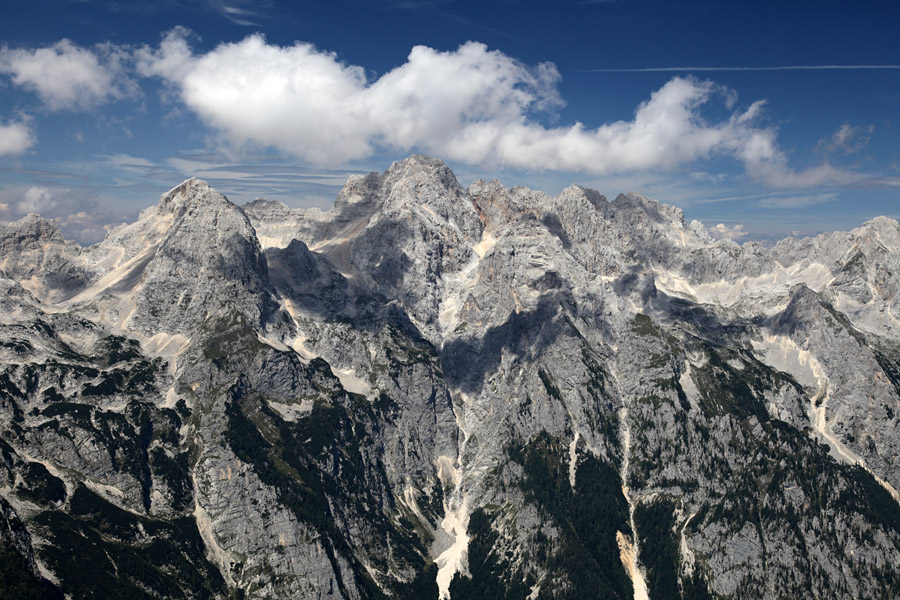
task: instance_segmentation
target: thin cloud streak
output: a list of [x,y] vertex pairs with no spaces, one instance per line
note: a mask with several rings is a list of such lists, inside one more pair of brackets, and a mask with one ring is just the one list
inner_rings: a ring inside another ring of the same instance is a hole
[[610,73],[619,72],[623,73],[634,72],[683,72],[687,71],[700,72],[760,71],[787,71],[810,70],[900,70],[900,65],[791,65],[787,66],[763,66],[741,67],[662,67],[630,68],[587,69],[583,72],[601,72]]

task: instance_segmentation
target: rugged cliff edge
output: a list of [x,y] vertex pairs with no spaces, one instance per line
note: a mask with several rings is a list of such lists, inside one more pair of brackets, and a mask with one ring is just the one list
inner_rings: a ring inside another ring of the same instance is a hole
[[0,228],[0,597],[206,598],[797,598],[883,598],[900,596],[900,224],[880,217],[851,232],[781,242],[773,248],[711,240],[698,222],[686,224],[679,210],[632,193],[612,200],[575,185],[556,196],[479,180],[465,190],[439,160],[414,155],[380,174],[350,177],[331,211],[295,210],[263,199],[239,208],[199,179],[188,180],[94,247],[65,242],[53,223],[34,215]]

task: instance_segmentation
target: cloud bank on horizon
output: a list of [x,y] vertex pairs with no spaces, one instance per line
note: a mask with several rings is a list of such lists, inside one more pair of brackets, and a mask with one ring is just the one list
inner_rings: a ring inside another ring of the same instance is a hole
[[[450,160],[490,167],[575,172],[602,175],[669,169],[704,160],[727,158],[737,161],[754,179],[774,188],[797,188],[853,182],[860,174],[823,164],[801,171],[793,170],[778,144],[776,128],[761,125],[765,101],[760,99],[743,108],[736,108],[736,92],[707,80],[675,76],[637,107],[632,120],[606,123],[592,129],[578,123],[550,127],[541,122],[565,104],[557,88],[562,77],[553,63],[528,65],[477,42],[466,42],[455,50],[442,52],[423,45],[413,47],[405,63],[370,81],[363,66],[343,64],[336,55],[299,41],[290,46],[270,45],[261,34],[252,34],[238,42],[224,43],[202,54],[191,48],[191,31],[180,27],[166,33],[158,47],[127,47],[105,43],[87,49],[64,39],[46,48],[0,50],[0,73],[8,75],[13,84],[36,94],[46,111],[89,111],[109,102],[139,97],[141,80],[158,77],[170,88],[170,98],[193,111],[227,146],[273,148],[319,166],[337,166],[373,155],[378,149],[425,152]],[[37,143],[25,118],[0,125],[0,154],[23,153]],[[727,115],[711,122],[703,116],[712,107]]]

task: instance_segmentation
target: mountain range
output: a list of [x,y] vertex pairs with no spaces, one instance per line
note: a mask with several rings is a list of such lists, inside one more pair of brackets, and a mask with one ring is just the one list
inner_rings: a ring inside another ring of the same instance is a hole
[[297,209],[261,199],[240,207],[199,179],[189,179],[90,248],[65,240],[54,222],[34,215],[0,227],[0,594],[20,598],[575,599],[900,598],[900,224],[882,216],[852,231],[779,241],[774,247],[712,239],[700,222],[686,223],[680,210],[634,193],[608,199],[587,188],[571,185],[556,196],[481,180],[464,189],[445,163],[414,155],[381,173],[350,177],[331,210]]

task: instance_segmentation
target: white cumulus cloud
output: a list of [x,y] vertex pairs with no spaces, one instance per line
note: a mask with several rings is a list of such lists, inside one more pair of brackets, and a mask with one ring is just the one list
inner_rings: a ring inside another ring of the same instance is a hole
[[0,51],[0,73],[10,75],[13,83],[37,94],[47,108],[52,110],[75,109],[89,109],[113,99],[118,99],[137,93],[137,84],[127,76],[127,62],[131,59],[127,49],[109,44],[101,44],[91,49],[78,46],[64,38],[52,46],[34,49],[11,49],[4,46]]
[[25,122],[10,122],[12,123],[0,124],[0,156],[20,154],[29,149],[34,143],[34,136],[28,126]]
[[731,226],[726,225],[723,223],[720,223],[707,229],[711,236],[716,239],[726,239],[736,241],[747,236],[748,232],[744,231],[743,224],[738,224]]
[[[159,76],[172,86],[180,100],[234,145],[253,144],[281,149],[319,165],[329,165],[370,156],[378,147],[429,153],[454,161],[485,166],[585,172],[600,175],[669,168],[700,160],[728,155],[744,164],[749,175],[777,187],[801,187],[849,181],[854,175],[826,165],[798,173],[788,167],[787,158],[777,145],[777,130],[759,125],[763,101],[735,112],[735,92],[706,81],[674,77],[637,108],[632,120],[612,122],[590,130],[580,123],[550,128],[537,119],[540,113],[563,105],[558,90],[560,75],[552,63],[529,66],[476,42],[467,42],[454,51],[444,52],[416,45],[404,63],[371,82],[362,67],[344,64],[335,55],[301,42],[287,47],[270,44],[259,34],[219,46],[204,54],[195,54],[189,44],[190,32],[180,27],[168,33],[158,48],[144,48],[137,52],[137,69],[144,76]],[[715,103],[731,113],[726,118],[710,123],[703,116],[704,108]]]
[[16,210],[22,214],[34,213],[41,214],[46,214],[56,208],[58,203],[56,197],[59,192],[42,186],[32,186],[25,191],[21,199],[16,205]]
[[115,224],[108,223],[109,215],[99,214],[83,211],[80,211],[55,219],[62,233],[68,239],[73,239],[83,245],[92,244],[101,241],[109,230],[113,228]]
[[341,162],[370,155],[378,144],[402,149],[447,150],[460,138],[460,131],[478,122],[507,123],[522,118],[526,111],[560,104],[555,88],[558,73],[550,64],[531,69],[503,54],[476,43],[466,43],[455,52],[442,53],[420,45],[411,50],[408,62],[370,84],[362,67],[341,64],[334,55],[302,43],[289,47],[269,46],[261,35],[249,36],[240,42],[222,45],[203,56],[194,56],[187,42],[187,32],[181,28],[170,33],[156,51],[145,49],[139,54],[138,69],[143,74],[161,76],[178,87],[182,101],[235,144],[250,142],[277,147],[319,164]]
[[287,47],[270,44],[258,33],[198,55],[190,48],[190,32],[182,27],[168,33],[158,48],[144,48],[137,52],[137,71],[146,76],[159,76],[173,86],[181,101],[235,145],[253,144],[280,149],[317,164],[334,164],[371,155],[377,147],[428,152],[450,160],[486,166],[585,172],[600,175],[652,169],[670,169],[689,162],[726,155],[741,161],[752,176],[776,187],[800,187],[845,182],[853,175],[826,165],[801,172],[792,171],[777,143],[777,130],[758,125],[764,102],[758,102],[717,122],[707,122],[702,115],[703,106],[717,102],[730,112],[736,98],[733,92],[711,82],[675,77],[639,106],[632,120],[612,122],[590,130],[581,124],[547,128],[534,117],[563,104],[558,92],[559,72],[551,62],[532,67],[471,41],[448,53],[423,46],[413,47],[406,62],[371,82],[362,67],[344,64],[335,55],[301,42]]

